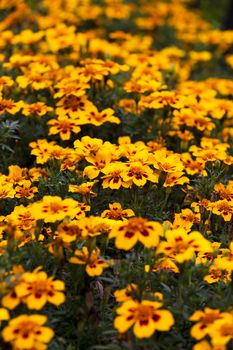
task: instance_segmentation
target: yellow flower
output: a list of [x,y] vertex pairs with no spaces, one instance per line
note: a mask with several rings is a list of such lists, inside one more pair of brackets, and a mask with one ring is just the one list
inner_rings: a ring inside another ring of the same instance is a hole
[[200,222],[200,214],[194,213],[191,209],[185,208],[187,209],[181,209],[183,210],[179,213],[175,213],[175,218],[172,225],[172,229],[180,228],[180,227],[185,229],[185,230],[189,231],[194,224],[199,224]]
[[25,104],[23,107],[22,115],[28,116],[35,115],[39,117],[43,116],[49,112],[50,112],[54,109],[53,108],[48,106],[44,103],[42,102],[35,102],[37,103],[29,104]]
[[162,241],[159,245],[156,252],[158,254],[162,253],[166,256],[168,256],[172,258],[179,263],[183,263],[185,261],[193,259],[195,255],[195,251],[201,251],[212,252],[213,250],[210,242],[202,236],[200,232],[193,231],[189,235],[186,230],[182,228],[177,228],[179,229],[169,230],[165,232],[166,241]]
[[41,90],[49,88],[52,84],[52,83],[48,76],[39,72],[29,70],[24,73],[24,75],[18,76],[16,79],[16,81],[20,88],[25,89],[29,86],[36,90]]
[[26,272],[21,276],[19,284],[16,285],[15,288],[16,295],[26,304],[29,309],[34,309],[38,310],[44,307],[44,305],[48,302],[58,306],[65,301],[65,297],[63,292],[65,288],[63,281],[59,280],[54,280],[53,277],[48,277],[46,272],[39,270],[42,268],[38,268],[31,272]]
[[174,263],[172,259],[166,258],[161,258],[157,260],[154,266],[153,266],[151,270],[149,265],[145,265],[145,271],[147,272],[152,271],[156,272],[157,271],[163,270],[170,271],[175,273],[179,273],[179,270],[175,263]]
[[167,153],[167,151],[163,150],[159,150],[155,152],[153,156],[153,166],[157,169],[166,172],[171,173],[178,172],[182,172],[184,167],[182,161],[181,163],[180,155],[171,153],[172,154]]
[[7,294],[2,297],[2,301],[1,301],[3,306],[11,310],[18,306],[20,304],[21,300],[17,295],[15,292],[14,287],[9,293],[7,289]]
[[100,257],[100,251],[97,247],[90,252],[89,252],[87,247],[83,247],[82,250],[77,250],[74,252],[75,256],[71,257],[68,261],[75,264],[82,264],[86,265],[86,271],[89,276],[98,276],[102,274],[103,273],[103,269],[108,267],[109,265],[105,260]]
[[163,185],[165,187],[172,187],[178,185],[182,185],[186,183],[189,183],[189,178],[185,176],[182,175],[185,173],[181,172],[172,172],[167,174],[166,179]]
[[66,116],[60,116],[56,119],[53,119],[48,121],[48,125],[52,125],[51,126],[49,130],[49,135],[55,135],[59,133],[60,136],[62,140],[69,140],[71,136],[71,132],[75,133],[76,134],[80,132],[79,122]]
[[15,188],[16,194],[15,193],[15,198],[23,198],[32,199],[34,196],[38,191],[37,187],[33,186],[31,188],[31,181],[29,180],[24,180],[21,184],[20,186],[16,186]]
[[108,220],[107,218],[103,218],[96,216],[89,216],[91,217],[86,217],[81,220],[79,220],[79,228],[81,231],[81,238],[85,240],[89,238],[101,235],[103,233],[108,233],[112,225],[112,220]]
[[134,297],[138,291],[138,286],[135,284],[131,283],[125,288],[120,290],[116,290],[114,293],[114,296],[117,302],[125,302],[123,301],[134,299]]
[[92,107],[93,103],[88,100],[86,96],[80,96],[68,95],[70,96],[65,96],[60,100],[57,102],[56,107],[56,114],[59,116],[64,116],[68,114],[70,118],[75,119],[80,119],[80,112]]
[[100,178],[103,179],[102,186],[103,188],[118,189],[122,186],[124,188],[129,188],[132,184],[132,180],[126,181],[124,181],[123,176],[124,172],[126,171],[127,167],[125,163],[118,162],[114,162],[104,167],[101,171],[101,172],[105,175]]
[[[217,283],[215,282],[221,281],[225,283],[229,282],[231,281],[231,277],[230,270],[226,269],[223,269],[217,266],[213,265],[209,267],[209,274],[208,274],[204,276],[204,280],[210,284]],[[219,259],[218,260],[219,262]]]
[[4,182],[1,183],[1,177],[0,180],[0,199],[10,198],[14,198],[15,192],[14,187],[13,189],[13,185],[12,183],[8,183]]
[[126,300],[120,307],[116,309],[118,315],[114,321],[114,326],[118,331],[120,333],[124,333],[133,326],[133,331],[134,335],[138,338],[148,338],[152,336],[156,330],[161,331],[169,331],[172,326],[175,322],[173,317],[170,311],[158,308],[162,305],[161,303],[147,300],[143,300],[139,302],[132,300]]
[[8,169],[9,173],[7,177],[8,181],[15,184],[22,184],[25,179],[26,179],[27,169],[25,168],[21,168],[17,165],[12,165],[8,167]]
[[229,250],[226,250],[225,255],[224,253],[221,257],[217,257],[215,260],[215,265],[220,268],[220,269],[230,271],[228,272],[233,271],[233,242],[231,242],[229,246]]
[[75,193],[79,193],[83,195],[84,196],[89,196],[96,197],[97,195],[96,193],[92,191],[93,186],[99,181],[96,180],[91,182],[86,182],[79,185],[69,185],[69,192]]
[[126,163],[127,167],[125,170],[122,174],[123,181],[128,182],[132,181],[131,182],[138,186],[143,186],[145,185],[147,181],[152,181],[150,182],[157,183],[158,181],[158,175],[154,173],[152,169],[147,165],[143,165],[142,163],[138,161],[139,162],[134,162],[127,164]]
[[59,91],[54,94],[54,98],[60,98],[64,96],[68,96],[72,95],[78,97],[82,96],[86,94],[86,88],[87,90],[90,86],[90,85],[83,82],[76,83],[78,82],[67,79],[63,79],[62,81],[55,85],[55,86]]
[[214,202],[212,202],[210,206],[210,210],[214,213],[212,214],[221,215],[225,221],[230,221],[233,213],[233,200],[229,201],[228,201],[225,199]]
[[103,140],[95,138],[92,138],[88,136],[85,136],[80,139],[82,140],[77,140],[74,142],[74,146],[76,149],[77,154],[83,157],[91,157],[96,155],[97,153],[101,148],[103,144]]
[[219,194],[221,200],[222,199],[227,199],[225,200],[229,201],[233,200],[233,183],[232,181],[228,183],[227,186],[225,186],[221,183],[217,184],[214,186],[214,190]]
[[215,346],[220,345],[225,345],[229,343],[233,338],[233,315],[232,311],[227,313],[223,313],[224,317],[221,319],[216,320],[216,321],[211,329],[210,335],[212,344]]
[[145,97],[144,95],[139,102],[139,106],[147,108],[160,109],[169,106],[174,108],[179,109],[184,107],[186,103],[186,99],[183,95],[176,91],[164,91],[160,92],[154,92],[151,94]]
[[218,345],[220,346],[216,345],[217,346],[211,345],[207,342],[209,341],[204,340],[194,345],[192,349],[195,350],[226,350],[226,349],[225,345]]
[[190,175],[201,174],[205,176],[207,175],[206,171],[204,170],[205,164],[204,165],[203,161],[197,160],[192,159],[190,153],[183,153],[181,156],[181,158],[185,168],[185,171]]
[[0,91],[1,93],[4,88],[6,88],[4,89],[11,87],[13,84],[14,86],[14,81],[8,76],[4,76],[4,75],[0,77]]
[[134,212],[130,209],[122,209],[121,204],[117,202],[112,203],[114,204],[109,204],[109,206],[110,210],[104,210],[101,215],[101,217],[106,218],[104,217],[114,220],[119,220],[123,221],[127,218],[130,217],[135,216]]
[[205,311],[198,310],[193,313],[189,318],[190,321],[192,321],[196,322],[194,326],[193,325],[190,332],[191,336],[198,340],[202,339],[203,338],[207,335],[209,334],[211,327],[216,320],[221,319],[223,318],[224,314],[223,314],[217,309],[212,309],[207,307],[203,310]]
[[7,222],[11,223],[12,226],[16,226],[19,229],[26,230],[26,231],[30,230],[35,227],[36,223],[35,219],[32,216],[30,209],[21,205],[20,206],[16,206],[12,212],[7,217]]
[[130,219],[126,222],[119,224],[114,225],[109,235],[109,239],[115,237],[115,244],[118,249],[129,250],[135,246],[138,241],[142,243],[145,247],[149,248],[157,246],[159,242],[159,238],[163,233],[163,228],[161,224],[157,222],[152,221],[148,221],[145,219],[137,217]]
[[86,166],[84,170],[83,175],[88,177],[89,179],[93,179],[97,177],[99,177],[98,176],[103,168],[104,168],[110,163],[112,158],[111,151],[107,150],[105,150],[102,148],[97,152],[95,156],[90,157],[86,157],[86,160],[93,165]]
[[10,342],[12,346],[18,349],[32,349],[34,345],[39,344],[43,345],[49,343],[53,337],[54,333],[52,329],[48,327],[43,326],[47,320],[47,317],[43,315],[39,315],[35,314],[36,315],[22,315],[10,320],[8,325],[3,329],[2,334],[3,338],[5,342]]
[[8,113],[12,114],[16,114],[23,106],[23,102],[21,101],[16,102],[10,99],[9,100],[5,99],[2,98],[0,94],[0,115],[7,112]]
[[9,319],[10,317],[8,310],[4,308],[0,308],[0,324],[1,326],[1,321],[5,321]]
[[75,217],[80,210],[78,206],[79,202],[76,201],[70,198],[62,199],[57,196],[44,196],[42,200],[34,203],[29,207],[33,217],[37,220],[43,219],[46,222],[54,222],[62,220],[66,217],[70,217],[71,218]]
[[58,225],[58,227],[56,233],[58,238],[61,239],[62,239],[63,242],[68,243],[75,241],[79,236],[80,236],[81,232],[79,225],[79,221],[75,220],[71,221],[73,222],[64,222]]
[[99,112],[97,108],[93,105],[90,109],[85,110],[81,113],[81,117],[80,124],[91,124],[96,126],[100,126],[105,123],[107,122],[119,124],[120,123],[120,119],[119,118],[114,116],[114,110],[110,108],[104,109],[103,111]]

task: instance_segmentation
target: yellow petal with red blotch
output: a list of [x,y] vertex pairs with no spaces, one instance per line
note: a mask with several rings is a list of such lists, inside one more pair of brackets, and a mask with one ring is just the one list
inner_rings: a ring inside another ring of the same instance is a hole
[[40,327],[39,329],[40,333],[36,332],[36,339],[41,342],[46,343],[50,342],[54,335],[54,332],[51,328],[47,327]]
[[47,298],[45,293],[37,292],[34,295],[34,293],[25,298],[25,302],[28,308],[31,309],[39,310],[43,308],[47,301]]
[[19,337],[18,335],[17,337],[14,341],[14,345],[16,349],[30,349],[32,348],[34,344],[35,338],[34,334],[32,332],[28,333],[24,332],[26,333],[21,333]]
[[138,240],[137,235],[130,232],[131,233],[127,233],[127,231],[124,235],[120,234],[120,235],[116,237],[115,244],[118,249],[129,250],[136,244]]
[[8,310],[4,308],[0,308],[0,321],[7,320],[11,317],[10,316]]
[[117,316],[114,321],[114,327],[117,329],[119,333],[123,333],[127,331],[133,324],[134,323],[134,319],[133,315],[123,316],[123,315],[121,316]]
[[64,303],[65,299],[65,295],[61,292],[57,292],[56,291],[52,292],[48,292],[47,296],[47,300],[51,303],[57,306],[63,303]]
[[166,310],[156,310],[156,311],[153,316],[153,321],[155,325],[155,328],[160,331],[166,331],[170,330],[170,329],[175,322],[173,316],[170,311]]
[[133,328],[133,332],[137,338],[148,338],[152,336],[155,330],[154,322],[153,322],[151,318],[149,318],[145,320],[138,320],[135,324]]

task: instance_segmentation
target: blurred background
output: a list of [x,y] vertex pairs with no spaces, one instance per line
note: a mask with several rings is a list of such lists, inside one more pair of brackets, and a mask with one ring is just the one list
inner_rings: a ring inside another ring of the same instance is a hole
[[202,15],[204,18],[215,26],[224,29],[233,29],[233,0],[191,0],[190,3],[191,6],[202,11]]

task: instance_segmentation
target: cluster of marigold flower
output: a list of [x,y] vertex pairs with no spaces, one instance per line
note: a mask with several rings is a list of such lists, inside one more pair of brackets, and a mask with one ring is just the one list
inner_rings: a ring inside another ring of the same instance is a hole
[[[188,7],[189,1],[178,0],[125,2],[121,0],[104,0],[100,5],[90,0],[56,0],[56,4],[47,0],[36,3],[36,12],[22,0],[2,0],[0,6],[7,13],[0,24],[0,63],[3,73],[0,77],[0,120],[16,120],[31,132],[39,126],[41,137],[30,136],[24,161],[16,159],[0,173],[0,205],[4,213],[0,218],[0,258],[7,262],[7,268],[0,270],[0,292],[1,298],[0,319],[3,323],[2,338],[5,343],[11,343],[12,349],[46,350],[56,333],[46,323],[49,317],[36,313],[48,304],[58,307],[65,302],[65,282],[47,272],[43,265],[29,271],[22,263],[15,263],[14,255],[35,243],[65,265],[78,267],[89,277],[95,279],[116,267],[129,254],[148,254],[149,258],[142,261],[145,275],[166,271],[172,275],[182,274],[182,267],[188,263],[204,267],[206,272],[199,278],[207,287],[220,285],[228,289],[232,282],[233,264],[232,222],[233,218],[232,138],[233,134],[233,81],[224,77],[207,77],[198,80],[192,79],[196,72],[220,64],[230,70],[233,66],[233,54],[229,53],[233,40],[233,31],[221,31],[214,28]],[[135,284],[129,284],[123,289],[114,290],[115,301],[122,304],[116,308],[114,326],[120,335],[130,332],[139,339],[152,337],[155,332],[169,332],[175,324],[175,318],[162,293],[147,288],[143,291]],[[225,350],[232,340],[233,318],[232,310],[211,309],[208,305],[188,316],[187,321],[196,322],[190,329],[190,334],[198,343],[194,345],[193,350]],[[169,45],[160,50],[156,48],[157,34],[159,39],[159,28],[171,27],[180,46]],[[163,198],[159,211],[153,217],[141,214],[149,193],[160,193]],[[52,183],[54,169],[68,180],[64,185],[62,194],[57,190],[59,183]],[[173,210],[167,211],[169,201],[177,190],[183,199]],[[119,21],[133,23],[133,29],[128,31],[111,29]],[[136,200],[140,190],[144,191],[142,205]],[[146,134],[140,135],[140,123],[147,125]],[[132,197],[132,208],[125,204],[128,196]],[[17,313],[22,304],[28,313]],[[202,191],[198,186],[198,180],[208,189]],[[133,119],[132,130],[127,122]],[[136,128],[139,136],[133,137]],[[115,252],[121,257],[115,260]]]

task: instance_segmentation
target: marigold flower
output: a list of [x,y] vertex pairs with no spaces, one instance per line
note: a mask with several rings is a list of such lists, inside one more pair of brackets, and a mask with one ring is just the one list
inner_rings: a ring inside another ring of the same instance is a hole
[[225,268],[223,269],[217,266],[213,265],[209,267],[209,273],[206,275],[205,275],[203,279],[208,283],[211,284],[221,281],[225,283],[227,283],[231,281],[231,270],[225,269]]
[[47,320],[47,317],[43,315],[39,315],[35,314],[36,315],[22,315],[17,317],[10,320],[8,325],[3,329],[2,334],[3,338],[5,342],[10,342],[14,348],[19,349],[32,349],[34,345],[39,344],[42,346],[50,342],[54,335],[53,331],[50,327],[43,326]]
[[49,112],[50,112],[54,109],[51,107],[46,105],[45,103],[41,102],[35,102],[37,103],[29,104],[25,104],[23,107],[22,115],[28,116],[35,115],[39,117],[43,116]]
[[62,239],[63,242],[68,243],[75,241],[81,234],[81,231],[79,225],[79,221],[75,220],[71,221],[73,222],[66,222],[59,224],[56,233],[58,238],[61,239]]
[[180,155],[171,153],[172,154],[168,154],[166,151],[162,150],[159,150],[155,152],[153,156],[153,166],[157,169],[166,172],[171,173],[178,172],[182,172],[184,167],[182,161],[181,163]]
[[56,103],[56,114],[60,116],[64,116],[68,114],[70,118],[75,119],[80,119],[80,112],[92,107],[93,103],[88,100],[86,96],[80,96],[78,97],[73,95],[69,95],[64,97]]
[[231,242],[229,246],[229,249],[225,250],[225,254],[224,252],[221,256],[217,256],[217,257],[215,260],[215,265],[223,270],[232,271],[233,271],[233,242]]
[[7,222],[9,222],[12,224],[11,225],[15,226],[19,229],[26,230],[30,230],[35,227],[36,223],[35,219],[33,217],[29,208],[25,207],[22,205],[18,206],[16,206],[12,212],[7,217]]
[[228,344],[233,338],[233,316],[232,312],[227,312],[229,313],[223,313],[221,314],[225,316],[221,319],[219,319],[215,321],[212,328],[210,332],[211,341],[214,346],[222,346]]
[[182,185],[186,183],[189,183],[189,178],[185,176],[182,175],[185,173],[181,172],[171,172],[173,173],[168,173],[166,177],[165,181],[163,185],[165,187],[172,187],[178,185]]
[[68,198],[64,199],[64,200],[57,196],[44,196],[42,200],[38,202],[33,203],[30,207],[30,210],[34,218],[37,220],[43,219],[46,222],[54,222],[62,220],[66,217],[68,217],[73,218],[80,210],[78,206],[78,202],[70,198]]
[[16,79],[16,81],[20,88],[25,89],[29,86],[36,90],[41,90],[49,88],[52,84],[52,83],[48,76],[45,75],[47,74],[41,74],[40,72],[32,71],[26,71],[23,76],[18,76]]
[[1,183],[0,181],[0,199],[10,198],[14,198],[15,192],[14,187],[13,189],[13,184],[9,183],[4,183],[6,182]]
[[168,256],[172,258],[179,263],[183,263],[183,262],[188,260],[192,260],[195,254],[195,251],[205,251],[212,252],[213,248],[208,240],[204,238],[200,232],[194,231],[189,234],[182,228],[173,230],[169,230],[165,232],[165,236],[167,241],[162,241],[159,245],[156,252],[158,254],[162,253],[166,256]]
[[112,156],[111,151],[103,148],[97,152],[95,156],[91,156],[85,158],[87,159],[85,160],[94,165],[86,166],[84,170],[83,175],[88,177],[91,180],[95,178],[100,174],[101,170],[107,166],[111,161],[112,160]]
[[0,308],[0,324],[1,326],[1,321],[4,321],[9,319],[10,317],[8,310],[4,308]]
[[116,309],[118,315],[114,321],[114,326],[120,333],[124,333],[133,326],[133,331],[134,335],[138,338],[147,338],[151,337],[156,330],[161,331],[169,331],[172,326],[175,322],[173,317],[170,311],[163,309],[158,309],[162,305],[161,303],[148,300],[142,300],[140,303],[135,300],[126,300],[121,306]]
[[141,162],[133,162],[126,165],[128,166],[122,174],[122,178],[126,183],[131,181],[133,183],[138,186],[144,186],[148,180],[154,183],[157,183],[159,178],[158,174],[155,174],[151,168],[147,165],[142,164]]
[[8,88],[12,86],[13,84],[14,86],[14,81],[8,76],[1,76],[0,79],[0,91],[1,93],[4,88]]
[[135,213],[130,209],[122,209],[121,204],[116,202],[109,204],[109,210],[105,210],[101,213],[101,217],[106,218],[104,217],[114,220],[119,220],[123,221],[130,217],[135,216]]
[[15,189],[16,192],[15,197],[18,198],[23,198],[32,199],[34,196],[38,191],[37,187],[33,186],[31,188],[31,181],[29,180],[24,180],[21,184],[20,186],[16,186]]
[[90,252],[87,247],[83,247],[82,250],[77,250],[74,252],[75,256],[71,257],[68,261],[75,264],[82,264],[87,265],[85,269],[88,275],[91,276],[98,276],[102,274],[104,268],[107,268],[109,265],[106,260],[100,257],[100,251],[97,247]]
[[1,97],[1,93],[0,96],[0,115],[7,112],[13,115],[17,113],[23,106],[23,102],[21,101],[16,102],[11,99],[8,100]]
[[172,259],[168,258],[161,258],[157,260],[154,266],[153,266],[151,270],[149,265],[145,265],[145,271],[147,272],[152,271],[154,272],[163,270],[170,271],[176,273],[180,272],[178,268]]
[[119,118],[114,116],[115,111],[113,109],[109,108],[105,109],[100,112],[99,112],[97,108],[93,105],[90,109],[85,110],[81,113],[80,124],[91,124],[96,126],[100,126],[105,123],[107,122],[119,124],[120,123],[120,119]]
[[233,200],[229,201],[228,201],[225,199],[214,202],[212,202],[209,209],[214,213],[212,214],[221,215],[224,219],[226,221],[230,221],[233,213]]
[[103,179],[102,186],[103,188],[118,189],[122,186],[124,188],[129,188],[132,184],[132,180],[124,181],[123,176],[124,172],[128,169],[125,163],[117,162],[113,162],[105,167],[100,171],[105,175],[100,178]]
[[212,309],[207,307],[203,310],[205,311],[198,310],[193,313],[189,318],[190,321],[193,321],[197,323],[192,327],[190,332],[191,336],[198,340],[202,339],[203,338],[207,335],[209,334],[211,327],[216,320],[221,319],[224,317],[224,313],[221,313],[221,311],[217,309]]
[[117,302],[125,302],[123,301],[134,299],[134,293],[135,295],[138,291],[138,286],[136,284],[132,283],[125,288],[120,290],[116,290],[114,293],[114,296]]
[[65,297],[63,292],[65,288],[64,282],[60,280],[54,280],[53,277],[48,277],[46,272],[40,271],[40,267],[31,272],[26,272],[21,276],[20,281],[15,287],[15,292],[17,296],[25,303],[29,309],[34,309],[38,310],[44,307],[47,301],[48,302],[58,306],[65,301]]
[[74,193],[79,193],[83,195],[84,196],[89,196],[96,197],[97,195],[96,193],[92,191],[93,186],[99,181],[96,180],[91,182],[86,182],[79,185],[69,185],[69,192]]
[[151,221],[147,221],[146,219],[136,217],[131,219],[126,222],[119,224],[114,225],[109,235],[109,238],[115,238],[115,244],[118,249],[129,250],[139,241],[147,248],[156,247],[159,242],[159,238],[163,233],[163,228],[160,223]]
[[49,129],[49,135],[55,135],[59,133],[60,136],[62,140],[69,140],[71,136],[71,132],[75,133],[75,134],[80,132],[80,130],[81,130],[79,126],[81,124],[76,120],[72,119],[66,116],[60,116],[56,119],[49,120],[47,124],[52,126]]
[[62,81],[57,84],[55,86],[59,91],[54,94],[54,98],[60,98],[64,96],[68,96],[72,95],[78,97],[82,96],[86,94],[86,88],[87,90],[90,86],[90,85],[83,82],[77,83],[77,82],[64,79]]

